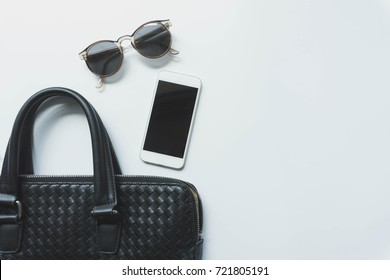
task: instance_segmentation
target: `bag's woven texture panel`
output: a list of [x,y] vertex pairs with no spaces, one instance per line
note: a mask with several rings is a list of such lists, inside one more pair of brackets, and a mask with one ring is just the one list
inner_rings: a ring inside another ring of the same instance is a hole
[[196,211],[192,195],[188,188],[174,183],[118,182],[117,192],[118,198],[118,210],[122,224],[122,228],[119,251],[114,255],[106,255],[100,254],[97,246],[96,225],[95,221],[91,216],[94,200],[92,183],[82,182],[24,182],[20,189],[20,195],[23,208],[23,230],[21,250],[14,254],[0,254],[0,259],[193,259],[195,255],[197,238],[197,228]]

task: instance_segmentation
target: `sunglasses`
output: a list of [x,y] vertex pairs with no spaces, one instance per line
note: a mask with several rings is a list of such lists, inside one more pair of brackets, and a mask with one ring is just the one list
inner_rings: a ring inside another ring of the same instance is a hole
[[154,20],[146,23],[137,28],[132,35],[125,35],[121,37],[116,41],[104,40],[98,41],[88,46],[86,49],[79,53],[80,58],[86,62],[87,66],[91,72],[99,76],[99,84],[95,87],[99,88],[103,86],[103,78],[111,76],[118,72],[121,67],[123,61],[125,49],[132,47],[140,54],[146,58],[155,59],[162,57],[168,53],[176,56],[179,52],[171,47],[172,41],[172,37],[169,29],[172,24],[169,20]]

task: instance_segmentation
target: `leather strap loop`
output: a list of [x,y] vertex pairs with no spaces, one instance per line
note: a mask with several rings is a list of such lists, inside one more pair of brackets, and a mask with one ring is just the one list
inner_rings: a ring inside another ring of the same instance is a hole
[[[116,205],[116,200],[114,174],[111,153],[105,130],[101,128],[99,119],[96,115],[95,111],[84,97],[72,90],[63,88],[49,88],[39,92],[33,96],[24,104],[17,117],[12,131],[8,146],[5,164],[8,166],[6,174],[2,174],[2,178],[9,183],[5,187],[7,194],[11,194],[18,197],[18,175],[21,173],[19,168],[21,165],[20,160],[23,153],[20,149],[21,138],[22,132],[25,128],[26,118],[35,114],[41,104],[48,99],[58,96],[68,97],[74,100],[80,105],[87,117],[92,140],[95,189],[95,206],[106,205]],[[33,131],[29,128],[26,130],[31,133]],[[30,143],[27,147],[32,146]]]
[[[64,88],[49,88],[41,91],[32,96],[22,107],[17,116],[14,124],[4,160],[1,178],[1,184],[0,206],[9,206],[10,202],[18,199],[18,179],[19,175],[26,172],[29,174],[33,173],[32,154],[31,142],[34,122],[36,114],[39,108],[45,101],[54,97],[63,97],[70,98],[79,104],[87,117],[92,141],[94,180],[94,186],[95,208],[100,210],[94,211],[97,221],[100,215],[105,216],[109,213],[113,213],[117,203],[115,177],[115,172],[120,173],[119,165],[110,140],[102,122],[92,105],[83,97],[75,91]],[[110,236],[102,236],[98,226],[98,231],[99,239],[107,241],[100,241],[102,253],[115,252],[118,242],[113,242]],[[7,217],[4,221],[9,221],[5,224],[10,224],[11,220]],[[115,222],[119,228],[121,223]],[[110,227],[112,227],[112,222],[110,221]]]
[[[22,127],[23,127],[20,143],[20,148],[19,148],[21,152],[19,157],[20,167],[19,165],[20,174],[34,174],[33,160],[32,155],[32,147],[31,143],[32,143],[34,123],[37,111],[40,109],[38,105],[37,108],[33,108],[30,113],[26,118],[25,122]],[[113,164],[115,174],[122,174],[121,169],[110,139],[108,134],[99,116],[96,112],[94,108],[92,107],[95,113],[96,118],[99,120],[99,125],[101,129],[105,132],[110,148]]]

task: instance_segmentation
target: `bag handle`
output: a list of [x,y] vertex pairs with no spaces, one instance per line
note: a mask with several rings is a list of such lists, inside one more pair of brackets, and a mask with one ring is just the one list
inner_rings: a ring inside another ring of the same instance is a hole
[[[37,108],[32,108],[29,115],[26,116],[25,124],[24,122],[23,127],[21,138],[19,150],[22,151],[19,156],[19,164],[20,162],[19,170],[20,174],[34,174],[33,160],[32,153],[32,144],[31,146],[33,135],[33,131],[36,112],[38,111],[40,106],[37,106]],[[95,114],[99,121],[100,128],[106,133],[107,139],[109,143],[113,164],[114,169],[114,173],[119,175],[123,173],[122,172],[116,154],[109,136],[102,122],[100,117],[94,109]]]
[[[107,133],[98,115],[93,107],[86,99],[76,92],[72,90],[64,88],[49,88],[41,91],[32,96],[22,107],[17,116],[13,127],[4,160],[1,180],[0,207],[16,207],[18,212],[14,215],[4,214],[0,214],[0,249],[4,252],[14,252],[18,250],[20,246],[20,237],[22,229],[21,205],[18,199],[18,178],[22,171],[32,171],[31,145],[32,133],[32,128],[37,110],[46,100],[55,97],[65,97],[70,98],[77,102],[83,110],[88,120],[92,142],[93,159],[94,181],[94,194],[95,202],[92,214],[95,218],[97,223],[97,231],[99,244],[101,253],[110,254],[114,254],[117,250],[119,242],[120,228],[120,223],[117,211],[114,209],[117,204],[114,165],[120,171],[119,166]],[[23,167],[23,162],[26,157],[28,164]]]

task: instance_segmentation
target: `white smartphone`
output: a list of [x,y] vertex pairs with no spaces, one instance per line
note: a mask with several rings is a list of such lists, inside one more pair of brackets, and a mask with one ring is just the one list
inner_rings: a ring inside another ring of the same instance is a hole
[[165,71],[161,71],[156,82],[154,98],[144,138],[140,155],[141,159],[146,162],[165,166],[177,169],[181,169],[184,165],[188,147],[190,136],[194,121],[195,114],[199,98],[201,86],[201,80],[196,77]]

